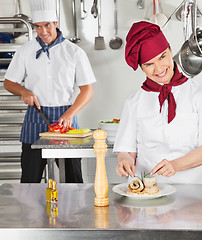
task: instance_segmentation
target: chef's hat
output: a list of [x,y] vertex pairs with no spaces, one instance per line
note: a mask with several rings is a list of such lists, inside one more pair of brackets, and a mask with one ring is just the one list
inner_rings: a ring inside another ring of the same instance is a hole
[[33,23],[42,22],[48,22],[57,21],[56,6],[56,0],[30,0],[30,4],[32,16]]
[[158,25],[143,21],[141,21],[133,24],[126,38],[127,43],[126,44],[125,53],[125,57],[126,61],[130,67],[131,66],[135,71],[138,67],[138,64],[142,64],[145,63],[158,55],[169,47],[169,44],[166,39],[159,26]]

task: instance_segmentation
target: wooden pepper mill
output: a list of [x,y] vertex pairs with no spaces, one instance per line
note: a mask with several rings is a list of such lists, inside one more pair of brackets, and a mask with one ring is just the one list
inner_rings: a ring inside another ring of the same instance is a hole
[[96,155],[96,171],[94,187],[95,193],[96,195],[94,204],[97,206],[101,207],[102,206],[108,206],[109,204],[109,200],[107,196],[108,190],[108,183],[105,165],[105,157],[107,150],[107,146],[105,142],[106,137],[107,135],[105,131],[103,130],[96,130],[93,135],[94,139],[95,139],[94,150],[94,151]]

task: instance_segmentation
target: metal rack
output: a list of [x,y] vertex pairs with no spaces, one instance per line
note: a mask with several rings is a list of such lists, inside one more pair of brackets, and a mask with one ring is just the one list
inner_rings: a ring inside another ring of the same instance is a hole
[[[20,180],[21,174],[20,160],[21,152],[21,144],[19,140],[22,124],[27,107],[24,103],[19,96],[15,96],[10,93],[4,89],[3,85],[6,69],[0,71],[0,180]],[[23,19],[14,17],[0,17],[0,24],[9,24],[14,28],[8,27],[0,28],[0,32],[10,32],[8,33],[22,32],[28,36],[28,40],[32,40],[32,29],[30,24]],[[0,52],[11,52],[14,54],[17,49],[22,45],[14,43],[2,43],[0,46]],[[0,64],[9,64],[12,58],[0,58]],[[25,27],[19,28],[13,27],[20,22]]]

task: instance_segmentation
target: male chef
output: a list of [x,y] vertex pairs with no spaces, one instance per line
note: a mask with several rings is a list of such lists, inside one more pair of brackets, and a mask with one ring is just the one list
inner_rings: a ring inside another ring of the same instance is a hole
[[[11,93],[21,96],[23,100],[28,106],[22,128],[20,140],[22,143],[21,165],[22,169],[21,183],[40,183],[46,162],[41,156],[41,150],[31,149],[31,145],[39,138],[39,133],[48,131],[48,127],[33,106],[34,102],[39,110],[40,108],[52,124],[57,121],[65,127],[70,126],[78,128],[77,118],[76,115],[93,97],[93,88],[92,84],[96,81],[88,59],[84,51],[76,45],[64,38],[62,33],[57,27],[56,4],[56,0],[30,0],[33,23],[37,34],[36,38],[26,43],[20,48],[16,52],[6,72],[4,86]],[[81,168],[81,159],[66,159],[65,164],[66,182],[79,183],[83,183]],[[73,103],[74,85],[79,87],[80,92]],[[20,84],[24,80],[24,87]]]

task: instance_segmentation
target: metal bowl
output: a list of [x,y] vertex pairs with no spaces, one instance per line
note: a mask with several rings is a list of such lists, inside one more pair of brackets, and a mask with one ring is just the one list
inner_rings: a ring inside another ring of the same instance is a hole
[[187,40],[182,46],[180,50],[173,58],[176,63],[181,67],[185,74],[191,77],[193,77],[200,73],[202,70],[202,57],[200,57],[194,54],[193,53],[190,48],[189,41]]

